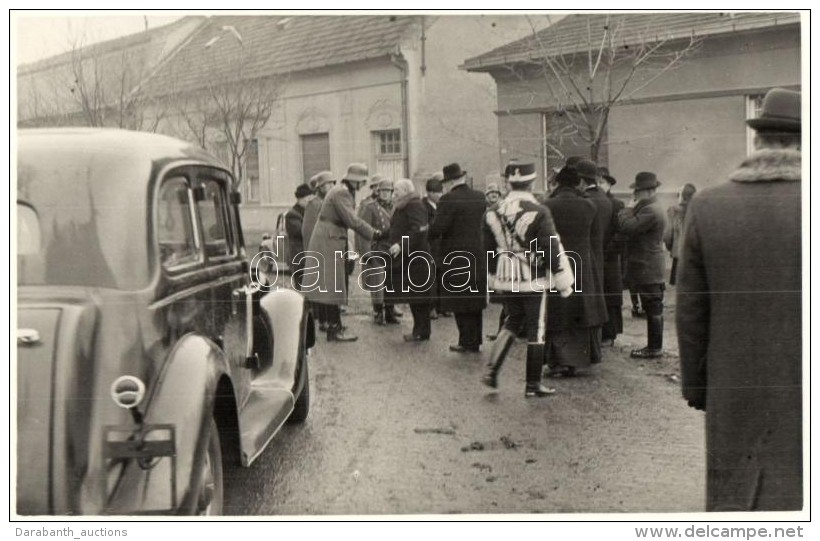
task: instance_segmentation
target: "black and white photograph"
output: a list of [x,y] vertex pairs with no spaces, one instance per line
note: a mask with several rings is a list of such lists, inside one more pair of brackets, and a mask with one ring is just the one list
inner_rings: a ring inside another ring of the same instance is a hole
[[[10,10],[10,181],[11,300],[9,495],[11,521],[169,519],[328,520],[788,521],[767,537],[789,537],[786,526],[810,519],[809,360],[809,189],[801,149],[808,133],[810,10],[489,10],[81,11]],[[39,535],[19,523],[16,536]],[[630,538],[663,537],[634,529]]]

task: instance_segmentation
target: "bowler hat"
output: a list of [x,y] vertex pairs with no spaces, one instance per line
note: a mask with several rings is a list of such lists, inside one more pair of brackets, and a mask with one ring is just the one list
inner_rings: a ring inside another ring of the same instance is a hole
[[760,115],[756,118],[748,119],[747,124],[755,130],[763,132],[774,132],[797,133],[801,132],[801,93],[780,88],[774,88],[765,95]]
[[571,156],[567,158],[565,162],[565,166],[574,168],[577,164],[579,162],[584,159],[582,156]]
[[536,178],[535,165],[532,163],[510,163],[505,167],[504,175],[508,182],[513,183],[523,183],[532,181]]
[[330,171],[323,171],[316,174],[314,178],[315,178],[315,188],[318,188],[323,185],[327,183],[335,183],[336,181],[333,175]]
[[311,195],[312,191],[307,184],[300,184],[296,189],[295,193],[295,197],[298,199]]
[[428,193],[442,193],[443,189],[441,179],[433,177],[433,178],[428,179],[426,183],[425,190]]
[[615,178],[611,176],[609,171],[607,167],[598,167],[598,174],[603,178],[611,185],[615,185],[617,182]]
[[451,163],[453,164],[446,165],[443,169],[443,177],[442,181],[446,182],[447,181],[455,180],[461,178],[466,175],[467,172],[462,170],[458,163]]
[[592,161],[587,159],[581,159],[575,163],[574,167],[577,172],[579,177],[589,180],[596,180],[598,173],[598,168],[596,164]]
[[656,188],[661,185],[656,176],[655,173],[649,172],[639,172],[635,178],[635,182],[629,186],[635,191],[639,190]]
[[354,182],[366,182],[368,179],[368,169],[366,165],[361,163],[351,163],[348,167],[345,175],[342,179]]

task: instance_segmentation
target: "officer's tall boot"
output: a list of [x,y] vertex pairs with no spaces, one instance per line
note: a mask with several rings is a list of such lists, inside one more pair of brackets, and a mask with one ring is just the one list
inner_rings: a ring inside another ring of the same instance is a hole
[[482,378],[482,383],[493,388],[497,388],[498,384],[497,379],[498,374],[515,339],[515,334],[508,330],[502,329],[499,333],[493,345],[487,367],[487,371]]
[[527,349],[526,372],[526,377],[525,398],[549,396],[557,391],[554,388],[546,387],[541,383],[541,376],[544,359],[545,347],[544,343],[539,343],[529,342]]

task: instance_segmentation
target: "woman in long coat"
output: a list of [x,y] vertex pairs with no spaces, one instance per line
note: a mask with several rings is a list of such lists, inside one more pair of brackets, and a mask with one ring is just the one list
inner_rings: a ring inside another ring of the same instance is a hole
[[367,179],[367,167],[360,164],[351,164],[345,177],[340,184],[333,187],[324,198],[317,223],[309,242],[309,252],[318,259],[318,265],[312,265],[313,261],[307,261],[303,281],[303,290],[310,301],[325,305],[327,310],[328,324],[327,336],[329,341],[355,341],[357,337],[344,331],[341,324],[340,306],[347,303],[346,264],[347,230],[350,229],[370,240],[381,238],[381,233],[357,216],[354,205],[354,194]]
[[572,167],[564,167],[556,176],[557,187],[546,201],[562,243],[570,258],[575,261],[576,293],[564,299],[556,293],[550,293],[547,308],[547,325],[545,349],[545,362],[550,368],[549,377],[574,376],[577,371],[589,368],[593,341],[592,333],[607,320],[606,307],[595,274],[594,266],[590,264],[593,256],[590,239],[597,210],[596,206],[578,190],[580,179]]
[[386,300],[395,304],[400,303],[409,304],[414,320],[412,333],[404,336],[406,342],[428,341],[431,333],[430,312],[432,293],[436,278],[435,266],[430,251],[430,244],[428,238],[428,212],[410,179],[399,179],[395,185],[395,197],[394,210],[387,239],[390,244],[390,253],[393,257],[391,271],[391,285],[386,295]]

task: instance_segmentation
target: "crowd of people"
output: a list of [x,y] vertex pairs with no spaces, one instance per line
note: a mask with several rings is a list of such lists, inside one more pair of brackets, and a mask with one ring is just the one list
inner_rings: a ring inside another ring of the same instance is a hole
[[[479,352],[483,342],[483,313],[489,301],[503,304],[498,330],[487,335],[493,341],[482,383],[496,389],[501,368],[516,338],[527,338],[525,397],[544,397],[556,391],[542,384],[542,377],[565,378],[581,375],[602,360],[602,347],[612,346],[622,330],[623,290],[629,290],[633,316],[645,318],[647,345],[630,352],[632,358],[651,359],[663,356],[664,302],[667,250],[673,261],[667,283],[677,286],[677,324],[683,392],[691,407],[707,411],[708,510],[798,509],[802,501],[800,161],[800,93],[777,88],[766,95],[761,116],[747,122],[757,132],[756,151],[726,183],[699,193],[689,182],[680,190],[677,204],[664,211],[656,193],[661,182],[653,171],[638,172],[630,186],[633,198],[625,204],[610,193],[617,181],[607,168],[581,157],[571,157],[549,178],[549,193],[538,196],[531,191],[538,176],[534,164],[511,161],[504,170],[504,187],[488,182],[484,193],[472,188],[461,165],[453,162],[426,181],[423,197],[411,180],[370,177],[364,164],[351,164],[339,183],[330,171],[321,172],[296,191],[297,204],[288,212],[287,227],[291,253],[318,252],[325,257],[308,269],[297,255],[291,268],[304,271],[298,280],[329,343],[353,341],[357,338],[342,325],[340,305],[345,304],[354,260],[347,246],[349,229],[356,233],[355,252],[361,256],[360,286],[371,294],[374,325],[398,324],[401,314],[395,306],[408,304],[413,318],[412,332],[403,336],[408,343],[430,340],[432,319],[454,315],[459,338],[449,351],[466,354]],[[372,193],[355,209],[355,193],[368,182]]]
[[[534,164],[512,161],[504,171],[504,187],[491,181],[483,193],[469,186],[467,172],[454,162],[427,179],[423,196],[411,180],[370,176],[365,164],[353,163],[338,182],[331,171],[320,172],[295,191],[296,204],[286,213],[285,221],[294,286],[304,292],[327,342],[352,342],[358,338],[342,324],[342,306],[346,304],[356,257],[361,265],[356,284],[370,295],[374,325],[394,325],[400,323],[398,305],[409,305],[413,323],[412,331],[404,336],[405,342],[429,341],[434,318],[454,316],[458,331],[457,341],[448,348],[456,353],[478,353],[484,342],[483,312],[490,301],[503,304],[498,329],[485,335],[493,341],[484,383],[496,388],[499,371],[516,336],[528,339],[526,396],[545,396],[555,391],[541,384],[542,374],[551,378],[579,376],[602,359],[602,347],[612,345],[623,329],[621,313],[624,283],[635,292],[646,315],[648,346],[632,351],[633,358],[652,358],[662,356],[664,268],[663,242],[666,234],[674,245],[681,232],[667,233],[667,218],[654,194],[660,183],[652,172],[638,173],[633,184],[634,199],[626,206],[610,193],[616,180],[607,169],[581,157],[570,157],[549,182],[551,192],[539,198],[532,192],[537,176]],[[356,206],[356,193],[367,184],[371,193]],[[352,247],[348,242],[348,229],[356,234]]]

